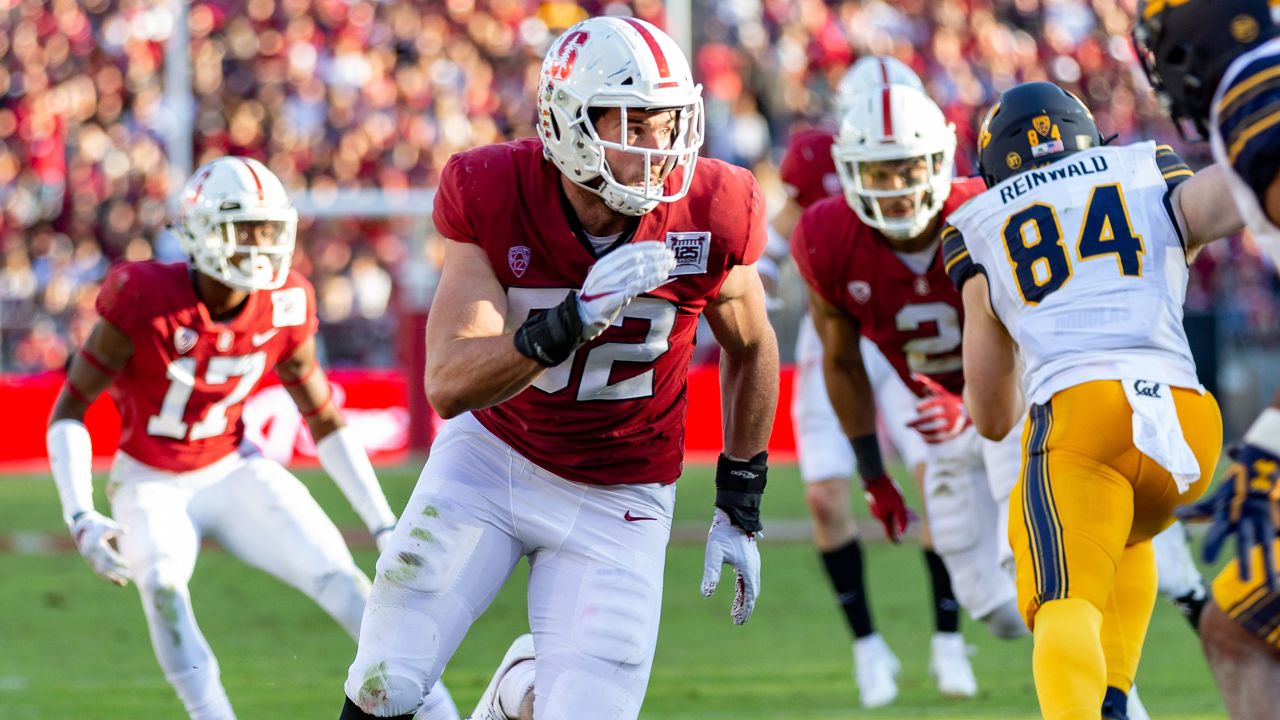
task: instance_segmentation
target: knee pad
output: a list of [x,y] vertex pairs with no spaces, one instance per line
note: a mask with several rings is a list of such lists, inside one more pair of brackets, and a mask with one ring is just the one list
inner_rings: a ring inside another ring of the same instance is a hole
[[953,590],[959,603],[973,618],[985,618],[1002,605],[1011,604],[1016,606],[1017,590],[1015,583],[997,563],[994,553],[977,552],[980,548],[973,548],[962,556],[943,556],[952,580]]
[[398,716],[412,713],[420,708],[426,695],[426,688],[423,682],[407,673],[399,672],[386,660],[369,665],[361,663],[359,659],[351,666],[344,688],[346,695],[365,713],[382,717]]
[[535,717],[541,720],[582,720],[587,717],[596,720],[632,720],[638,716],[644,693],[643,686],[638,691],[598,675],[577,670],[568,670],[557,675],[545,690],[539,685],[535,690]]
[[412,712],[421,705],[429,690],[439,679],[445,659],[441,657],[440,627],[432,617],[403,605],[403,593],[375,587],[366,609],[360,633],[361,641],[344,685],[347,696],[367,713],[382,716],[393,716]]
[[1030,631],[1027,627],[1021,613],[1018,609],[1016,599],[998,605],[995,610],[980,618],[994,636],[1001,639],[1013,639],[1029,635]]
[[178,626],[180,618],[188,614],[185,607],[189,601],[189,591],[186,583],[180,580],[160,566],[151,566],[134,578],[144,605],[144,610],[153,625],[161,626],[169,633],[175,636],[174,647],[181,646],[179,635],[183,632]]

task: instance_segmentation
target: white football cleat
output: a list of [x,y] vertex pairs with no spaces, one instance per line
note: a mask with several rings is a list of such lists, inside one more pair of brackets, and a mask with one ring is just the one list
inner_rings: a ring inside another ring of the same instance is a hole
[[932,635],[931,645],[930,672],[935,679],[938,690],[945,698],[971,698],[977,695],[978,686],[968,658],[968,648],[961,633],[939,633]]
[[509,716],[504,712],[500,702],[499,687],[503,678],[510,669],[519,662],[534,659],[534,640],[531,634],[526,633],[519,636],[511,644],[468,720],[509,720],[513,716]]
[[898,696],[896,677],[900,669],[900,663],[880,634],[876,633],[854,641],[853,647],[854,667],[853,675],[858,687],[861,705],[866,708],[882,707],[893,702]]
[[1127,697],[1127,714],[1129,720],[1151,720],[1140,699],[1135,685],[1131,687]]

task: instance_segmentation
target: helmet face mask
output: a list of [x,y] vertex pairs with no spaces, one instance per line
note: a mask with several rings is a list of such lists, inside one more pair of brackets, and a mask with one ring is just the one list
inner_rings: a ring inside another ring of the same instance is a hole
[[883,86],[858,96],[843,119],[832,153],[846,202],[866,224],[878,230],[892,241],[907,241],[919,237],[939,213],[950,194],[956,138],[953,126],[945,120],[940,109],[922,92],[906,86]]
[[[596,17],[577,23],[552,44],[541,69],[538,97],[539,115],[538,131],[546,155],[570,181],[601,197],[613,211],[630,215],[644,215],[660,203],[677,201],[688,192],[704,135],[701,85],[695,85],[683,53],[665,33],[644,21],[631,18]],[[669,111],[674,113],[674,126],[668,148],[654,143],[629,142],[627,132],[633,125],[632,114],[639,113],[646,118]],[[647,167],[658,166],[658,173],[646,173],[629,183],[620,168],[611,167],[606,152],[617,157],[619,152],[635,156]],[[665,180],[680,166],[685,169],[679,186],[668,193]],[[618,109],[618,133],[601,132],[601,123],[609,128],[609,110]]]
[[[701,146],[702,127],[690,128],[690,118],[703,119],[700,110],[692,105],[676,108],[635,108],[622,104],[614,106],[586,104],[588,119],[582,125],[589,139],[599,147],[598,162],[592,169],[598,178],[593,190],[609,201],[611,197],[622,196],[614,202],[624,206],[653,208],[659,202],[669,202],[683,196],[687,192],[693,176],[691,171],[684,174],[681,187],[674,193],[665,193],[665,180],[675,168],[687,164],[691,169],[696,160],[696,150],[691,155],[687,140],[692,134]],[[654,142],[655,147],[637,142],[641,131],[647,134],[666,134],[665,142]],[[619,160],[627,158],[616,167],[610,161],[611,153]]]
[[287,279],[296,242],[297,212],[293,209],[279,180],[259,162],[248,158],[224,157],[215,160],[198,169],[183,189],[177,233],[195,269],[229,287],[250,292],[280,288]]
[[934,190],[935,178],[941,177],[944,164],[944,153],[936,153],[884,160],[861,160],[845,161],[850,167],[843,168],[853,179],[860,209],[854,208],[872,225],[892,240],[905,240],[913,238],[925,229],[935,213],[929,213],[930,195]]

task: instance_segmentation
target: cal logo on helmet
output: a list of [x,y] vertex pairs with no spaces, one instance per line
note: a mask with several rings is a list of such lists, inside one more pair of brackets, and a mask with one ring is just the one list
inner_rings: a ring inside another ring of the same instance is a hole
[[1102,140],[1093,116],[1080,100],[1066,90],[1048,82],[1031,82],[1018,85],[1003,93],[984,121],[979,146],[979,172],[989,188],[1019,172],[1052,163],[1074,152],[1101,145]]

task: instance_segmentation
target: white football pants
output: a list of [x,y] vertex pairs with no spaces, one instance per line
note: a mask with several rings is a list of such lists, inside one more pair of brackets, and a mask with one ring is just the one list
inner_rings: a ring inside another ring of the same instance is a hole
[[674,485],[642,484],[599,486],[570,482],[531,463],[486,430],[468,413],[448,421],[442,428],[387,551],[381,556],[361,630],[358,651],[345,685],[346,695],[370,715],[389,717],[413,712],[442,673],[472,623],[485,611],[522,556],[529,557],[528,614],[536,646],[535,715],[539,720],[631,720],[640,712],[656,645],[665,557],[674,501]]
[[[370,584],[354,562],[336,527],[302,484],[282,466],[257,454],[234,454],[193,472],[174,473],[150,467],[123,453],[118,453],[111,471],[110,492],[113,518],[125,529],[117,542],[140,594],[156,658],[193,719],[218,720],[235,717],[220,682],[218,664],[194,617],[188,588],[202,539],[210,536],[246,564],[261,569],[303,592],[335,619],[350,636],[356,637]],[[450,701],[434,720],[458,718]]]

